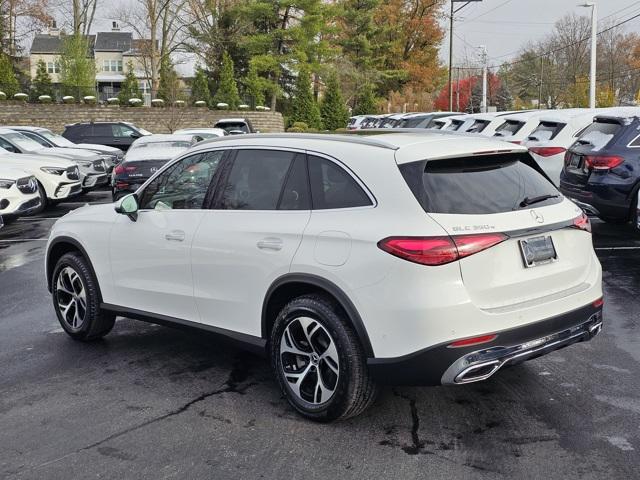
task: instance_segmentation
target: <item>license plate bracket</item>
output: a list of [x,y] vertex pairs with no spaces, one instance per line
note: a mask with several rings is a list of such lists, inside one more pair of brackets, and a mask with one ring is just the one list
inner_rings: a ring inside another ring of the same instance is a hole
[[557,253],[551,236],[539,236],[526,239],[519,240],[519,244],[522,257],[525,268],[531,268],[537,266],[551,263],[557,260]]

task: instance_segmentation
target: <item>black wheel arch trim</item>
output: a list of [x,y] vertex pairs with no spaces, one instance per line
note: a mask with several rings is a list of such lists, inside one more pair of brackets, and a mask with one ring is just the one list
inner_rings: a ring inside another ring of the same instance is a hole
[[269,337],[268,326],[267,309],[272,296],[277,289],[287,284],[300,283],[323,289],[333,296],[340,306],[346,313],[359,339],[367,357],[370,358],[374,357],[373,349],[366,329],[359,313],[353,303],[341,288],[325,278],[316,275],[303,273],[293,273],[283,275],[274,281],[268,289],[263,302],[261,325],[261,332],[263,340]]
[[50,257],[53,249],[57,244],[65,243],[73,245],[83,256],[87,262],[88,266],[98,285],[98,293],[100,301],[102,300],[98,279],[89,256],[82,244],[74,238],[66,236],[61,236],[55,238],[49,245],[47,249],[45,260],[47,284],[48,291],[52,293],[52,279],[53,271],[55,268],[55,264],[50,265]]
[[164,315],[101,302],[100,308],[113,313],[117,315],[154,324],[175,328],[193,331],[207,332],[226,339],[238,346],[261,356],[266,356],[266,340],[263,338],[209,325]]

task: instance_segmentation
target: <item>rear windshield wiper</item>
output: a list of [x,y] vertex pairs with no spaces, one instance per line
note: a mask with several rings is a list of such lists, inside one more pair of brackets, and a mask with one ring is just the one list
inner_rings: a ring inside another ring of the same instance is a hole
[[583,139],[578,139],[577,142],[578,143],[582,145],[592,145],[593,147],[593,143],[591,141]]
[[559,195],[555,194],[545,194],[547,195],[543,195],[535,197],[525,197],[525,199],[520,203],[520,207],[524,207],[528,206],[545,201],[546,200],[559,197]]

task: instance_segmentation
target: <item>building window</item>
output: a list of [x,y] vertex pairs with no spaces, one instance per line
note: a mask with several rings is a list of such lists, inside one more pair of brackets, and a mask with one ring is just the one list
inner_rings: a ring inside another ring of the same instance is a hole
[[47,72],[51,74],[52,73],[60,73],[60,67],[58,63],[56,62],[47,62]]
[[103,62],[103,66],[102,70],[105,72],[122,72],[123,70],[123,62],[120,60],[104,60]]

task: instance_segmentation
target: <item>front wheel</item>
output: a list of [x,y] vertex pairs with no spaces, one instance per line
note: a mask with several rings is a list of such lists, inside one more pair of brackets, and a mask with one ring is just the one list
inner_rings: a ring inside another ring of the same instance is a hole
[[271,362],[281,388],[288,401],[299,413],[312,420],[326,422],[358,415],[374,401],[378,389],[369,375],[363,350],[355,333],[350,326],[343,312],[330,299],[317,295],[305,295],[295,299],[285,306],[277,317],[270,338],[270,348]]
[[75,340],[88,341],[101,338],[109,333],[114,326],[115,315],[100,309],[100,298],[97,281],[94,276],[86,259],[78,253],[73,252],[63,255],[58,261],[53,272],[52,283],[52,295],[54,307],[59,321],[65,332]]

